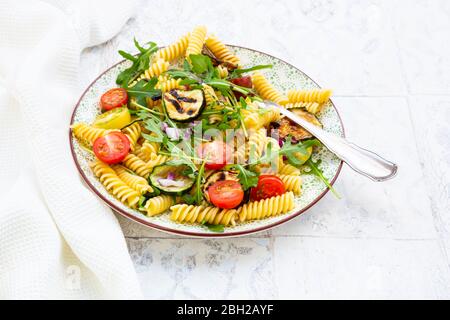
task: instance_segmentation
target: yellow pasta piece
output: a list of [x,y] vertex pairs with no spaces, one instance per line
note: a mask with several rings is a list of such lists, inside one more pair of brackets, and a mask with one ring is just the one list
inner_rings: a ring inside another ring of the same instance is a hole
[[145,162],[147,162],[151,160],[153,154],[157,154],[159,150],[160,146],[158,143],[154,142],[145,141],[140,148],[136,153],[136,154],[139,158]]
[[288,192],[281,195],[254,202],[250,202],[245,204],[238,209],[239,221],[241,222],[253,220],[258,220],[266,218],[275,216],[286,213],[293,209],[295,205],[294,200],[294,196],[293,192]]
[[228,68],[225,67],[221,65],[218,65],[216,68],[218,72],[219,76],[219,77],[223,79],[227,77],[229,73]]
[[161,91],[166,92],[171,91],[169,90],[180,88],[180,85],[181,79],[169,79],[166,77],[161,76],[158,78],[158,82],[156,86],[155,87],[156,89],[160,89]]
[[237,65],[239,64],[239,58],[233,54],[231,52],[216,36],[212,35],[210,35],[206,40],[205,42],[207,47],[212,51],[217,58],[221,60],[232,64]]
[[149,80],[149,79],[160,76],[163,72],[167,71],[169,67],[169,62],[168,62],[163,59],[156,59],[144,73],[139,76],[137,80],[136,80],[130,84],[130,87],[134,86],[138,81],[145,79]]
[[126,183],[127,185],[141,194],[144,194],[148,192],[153,192],[153,189],[149,184],[146,179],[130,172],[127,169],[120,165],[116,165],[112,167],[120,179]]
[[84,123],[76,123],[71,126],[72,131],[76,138],[90,145],[92,145],[95,140],[100,137],[103,136],[112,131],[118,131],[116,130],[109,130],[98,128],[91,126],[88,125]]
[[169,208],[175,204],[174,197],[167,195],[160,195],[162,196],[158,196],[148,199],[145,205],[145,209],[147,210],[147,215],[150,216],[154,216],[162,213],[169,209]]
[[259,72],[255,72],[252,76],[252,80],[254,88],[263,99],[269,100],[281,105],[287,104],[288,99],[274,88],[263,75]]
[[302,186],[302,180],[300,176],[284,175],[278,175],[278,176],[283,182],[287,191],[292,191],[295,195],[299,195],[301,194]]
[[170,160],[170,157],[165,155],[161,155],[153,153],[153,155],[152,153],[150,159],[147,163],[147,164],[150,169],[153,169],[153,167],[160,165]]
[[188,46],[186,50],[186,57],[189,61],[189,56],[192,55],[201,54],[207,31],[206,27],[202,26],[197,26],[192,32],[189,36]]
[[137,156],[135,154],[129,153],[124,159],[122,162],[125,166],[140,176],[147,178],[152,169],[152,167],[147,164],[147,163],[143,161]]
[[125,204],[127,204],[131,207],[135,207],[139,201],[140,195],[137,191],[129,187],[125,182],[121,180],[113,169],[109,166],[101,161],[97,160],[90,165],[94,173],[105,187],[109,191],[118,199]]
[[171,62],[176,59],[184,55],[185,52],[187,48],[189,41],[189,34],[187,34],[180,38],[179,40],[172,44],[164,48],[163,48],[156,52],[155,57],[160,59],[164,59],[166,61]]
[[123,132],[128,138],[130,142],[130,145],[131,151],[134,151],[135,146],[137,142],[141,135],[141,127],[139,123],[138,122],[134,122],[134,123],[127,127],[122,130]]
[[327,102],[329,99],[332,93],[333,92],[329,89],[314,89],[310,90],[289,90],[287,94],[289,102],[289,103],[306,102],[316,102],[321,104]]
[[232,209],[221,209],[216,207],[210,206],[198,206],[183,204],[171,206],[171,212],[170,219],[181,223],[185,222],[188,223],[202,223],[207,222],[207,223],[216,225],[221,224],[225,226],[235,225],[236,214],[236,210]]
[[281,159],[280,158],[279,170],[279,174],[282,175],[286,175],[299,176],[301,172],[300,173],[300,169],[297,168],[288,163],[286,163]]
[[255,131],[253,130],[249,131],[249,137],[248,148],[249,146],[248,152],[251,163],[252,161],[260,158],[266,144],[267,138],[266,129],[263,128]]

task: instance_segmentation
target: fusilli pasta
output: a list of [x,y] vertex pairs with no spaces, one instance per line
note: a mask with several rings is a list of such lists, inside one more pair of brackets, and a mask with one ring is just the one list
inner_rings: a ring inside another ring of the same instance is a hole
[[284,175],[279,175],[279,177],[283,182],[287,191],[292,191],[295,195],[299,195],[301,194],[302,186],[302,180],[300,176]]
[[274,88],[264,76],[259,72],[255,72],[252,76],[253,85],[255,89],[263,99],[265,99],[273,101],[278,104],[283,105],[287,103],[288,101],[286,97],[284,96]]
[[189,56],[192,55],[200,54],[202,52],[203,44],[204,44],[207,31],[206,27],[202,26],[197,26],[192,32],[189,36],[188,46],[186,50],[186,58],[189,59]]
[[153,189],[149,184],[146,179],[142,177],[130,172],[122,166],[120,165],[116,165],[112,167],[120,179],[126,183],[127,185],[141,194],[144,194],[148,192],[153,192]]
[[169,208],[175,204],[175,201],[173,196],[165,195],[161,195],[148,199],[145,205],[145,209],[147,210],[147,215],[150,216],[154,216],[162,213],[169,209]]
[[139,157],[134,154],[130,153],[124,158],[123,163],[125,166],[139,175],[145,178],[147,178],[152,169],[153,168],[146,163],[146,162],[142,161]]
[[92,145],[95,140],[100,137],[105,135],[114,130],[109,130],[98,128],[93,127],[88,125],[84,123],[76,123],[71,126],[74,135],[79,139],[90,145]]
[[333,92],[329,89],[314,89],[310,90],[289,90],[287,94],[289,102],[289,103],[306,102],[311,102],[324,103],[328,101],[332,93]]
[[90,164],[94,173],[99,179],[108,191],[109,191],[121,201],[121,202],[126,203],[131,207],[135,207],[138,202],[140,197],[139,193],[135,190],[129,187],[125,182],[121,180],[113,169],[110,166],[98,160]]
[[239,58],[233,54],[231,52],[216,36],[212,35],[210,35],[206,40],[205,42],[207,46],[214,54],[217,58],[221,60],[232,64],[237,65],[239,64]]
[[232,209],[221,209],[216,207],[208,206],[198,206],[183,204],[171,206],[171,212],[170,219],[174,221],[180,222],[197,223],[202,223],[206,222],[213,225],[221,224],[225,226],[235,225],[236,210]]
[[182,37],[174,43],[166,47],[161,49],[155,54],[155,58],[158,59],[158,58],[163,59],[168,62],[171,62],[176,59],[184,55],[185,52],[187,48],[189,40],[189,34],[186,35]]
[[130,146],[132,151],[133,151],[137,142],[141,135],[141,127],[139,123],[138,122],[134,122],[134,123],[127,127],[122,130],[123,132],[128,138],[130,142]]
[[250,202],[245,204],[238,209],[239,221],[241,222],[253,220],[258,220],[283,214],[288,212],[294,208],[294,196],[293,192],[288,192],[281,195],[254,202]]

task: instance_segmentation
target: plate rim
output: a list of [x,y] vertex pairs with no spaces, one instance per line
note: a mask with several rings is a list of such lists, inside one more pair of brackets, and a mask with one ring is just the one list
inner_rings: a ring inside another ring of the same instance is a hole
[[[79,173],[91,191],[109,207],[122,216],[149,228],[159,230],[167,233],[189,237],[204,238],[220,238],[235,237],[258,233],[267,230],[277,227],[299,216],[308,210],[320,201],[330,190],[327,188],[305,207],[280,220],[267,225],[247,230],[223,233],[202,233],[190,231],[178,230],[159,225],[142,219],[127,213],[104,197],[90,182],[83,171],[77,159],[73,143],[71,126],[74,122],[76,112],[82,100],[88,91],[105,73],[126,61],[124,58],[106,69],[95,78],[86,88],[81,95],[74,107],[70,119],[69,131],[68,133],[71,152],[75,165]],[[266,53],[262,51],[238,45],[226,44],[226,46],[235,47],[256,52],[270,57],[276,59],[301,72],[305,75],[319,88],[322,87],[307,74],[292,64],[282,59]],[[345,128],[338,110],[331,98],[330,100],[331,104],[335,110],[339,120],[342,130],[342,136],[345,137]],[[343,166],[343,161],[341,159],[336,173],[329,183],[333,186],[340,174]]]

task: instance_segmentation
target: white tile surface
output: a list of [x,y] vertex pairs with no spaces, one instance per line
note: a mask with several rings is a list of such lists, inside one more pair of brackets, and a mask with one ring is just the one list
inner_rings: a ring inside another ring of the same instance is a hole
[[315,299],[319,298],[330,299],[415,299],[419,298],[426,299],[449,298],[450,282],[447,263],[442,255],[442,251],[436,240],[379,240],[326,238],[308,237],[280,237],[275,240],[274,248],[275,252],[275,277],[277,285],[281,288],[279,298],[294,299]]
[[145,293],[147,298],[168,299],[246,299],[276,298],[276,293],[273,272],[273,264],[271,252],[272,240],[265,238],[253,239],[237,238],[222,240],[180,239],[159,239],[129,240],[128,244]]
[[277,56],[297,66],[323,86],[334,88],[335,101],[343,118],[347,134],[355,142],[375,150],[399,163],[400,169],[397,179],[384,183],[373,183],[345,167],[336,185],[343,199],[338,200],[329,194],[311,210],[295,220],[272,231],[248,237],[216,240],[186,239],[148,229],[126,219],[119,218],[146,296],[150,298],[215,298],[219,299],[236,298],[450,298],[450,129],[450,43],[448,33],[450,29],[450,2],[445,0],[378,0],[366,1],[308,0],[296,1],[250,0],[234,5],[227,1],[215,2],[204,0],[152,0],[142,1],[136,17],[129,22],[118,36],[103,45],[85,50],[81,61],[84,73],[80,78],[80,92],[102,71],[119,60],[117,49],[133,50],[132,37],[136,36],[141,41],[153,40],[161,44],[168,44],[197,24],[204,24],[226,42],[255,48]]

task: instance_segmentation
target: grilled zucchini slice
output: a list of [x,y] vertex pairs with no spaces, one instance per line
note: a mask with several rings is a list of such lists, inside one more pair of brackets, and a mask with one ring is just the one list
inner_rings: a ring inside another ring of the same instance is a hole
[[170,119],[178,121],[189,121],[194,119],[199,116],[205,106],[205,97],[203,91],[199,89],[192,90],[188,91],[176,89],[174,89],[164,94],[164,101],[166,110],[168,115]]

